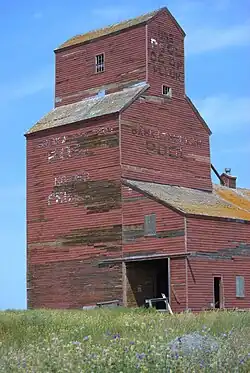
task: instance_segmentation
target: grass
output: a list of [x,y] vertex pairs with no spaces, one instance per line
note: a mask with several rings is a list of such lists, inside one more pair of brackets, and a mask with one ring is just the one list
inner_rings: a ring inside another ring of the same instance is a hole
[[[74,373],[83,372],[90,373],[161,372],[250,372],[250,312],[211,312],[196,314],[186,313],[173,316],[143,309],[126,309],[119,308],[111,310],[106,309],[87,311],[53,311],[45,310],[0,312],[0,372],[8,373],[17,372],[44,372],[48,373],[67,372]],[[212,336],[218,345],[216,351],[208,352],[204,347],[189,354],[173,351],[168,343],[176,338],[198,331],[202,336]]]

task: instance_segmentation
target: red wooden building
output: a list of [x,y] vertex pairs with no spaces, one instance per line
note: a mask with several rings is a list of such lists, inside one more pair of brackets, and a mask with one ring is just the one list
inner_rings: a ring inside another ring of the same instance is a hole
[[236,188],[236,178],[227,173],[219,175],[220,185],[212,185],[209,138],[212,132],[185,93],[184,58],[184,32],[166,7],[144,16],[72,38],[55,50],[56,65],[55,108],[35,124],[27,133],[27,269],[28,307],[69,308],[80,308],[97,302],[118,299],[126,306],[142,306],[146,298],[158,297],[162,292],[167,295],[174,311],[207,309],[212,307],[245,308],[250,307],[250,190]]

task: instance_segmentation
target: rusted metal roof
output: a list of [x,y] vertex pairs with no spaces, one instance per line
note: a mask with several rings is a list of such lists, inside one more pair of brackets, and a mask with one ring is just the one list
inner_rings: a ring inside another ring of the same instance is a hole
[[117,92],[100,97],[95,96],[75,103],[58,107],[52,110],[36,123],[26,134],[30,134],[35,132],[78,122],[118,112],[125,108],[131,103],[143,92],[150,86],[145,83],[135,85]]
[[114,33],[137,25],[144,23],[148,21],[153,17],[160,11],[163,9],[159,9],[159,10],[154,11],[140,16],[135,18],[111,25],[104,28],[99,29],[88,32],[84,34],[77,35],[71,38],[62,44],[56,50],[60,49],[78,44],[82,44],[82,43],[90,41],[94,39]]
[[139,181],[129,180],[125,180],[123,184],[142,192],[167,205],[185,214],[200,215],[205,216],[227,218],[245,220],[250,221],[250,200],[247,196],[250,191],[246,189],[233,189],[218,185],[214,185],[212,193],[189,188]]

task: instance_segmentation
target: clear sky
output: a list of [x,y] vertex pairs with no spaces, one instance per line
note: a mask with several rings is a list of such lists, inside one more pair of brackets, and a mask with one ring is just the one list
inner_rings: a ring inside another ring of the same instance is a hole
[[186,32],[186,90],[213,131],[211,139],[212,161],[220,173],[226,167],[232,167],[232,173],[238,176],[238,185],[250,188],[250,48],[250,7],[249,0],[239,0],[236,5],[235,0],[146,0],[96,0],[92,2],[81,0],[22,0],[8,1],[0,0],[0,31],[1,35],[0,64],[0,98],[1,118],[0,122],[1,134],[0,161],[1,176],[0,191],[2,197],[0,212],[1,259],[0,264],[0,309],[26,307],[26,265],[25,242],[26,238],[25,211],[25,139],[23,135],[37,120],[52,108],[54,92],[54,58],[53,49],[68,38],[76,34],[107,25],[145,13],[164,6],[168,7]]

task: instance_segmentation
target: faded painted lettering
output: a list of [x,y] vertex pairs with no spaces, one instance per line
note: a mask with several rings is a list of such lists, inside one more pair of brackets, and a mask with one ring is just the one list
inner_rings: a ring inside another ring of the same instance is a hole
[[66,144],[73,140],[75,140],[84,136],[89,137],[89,136],[98,135],[100,136],[109,134],[113,133],[118,129],[108,126],[106,127],[99,127],[87,130],[78,131],[77,133],[60,136],[52,137],[44,140],[38,144],[39,149],[40,148],[49,148]]
[[71,203],[78,202],[80,199],[80,197],[69,192],[65,191],[52,191],[48,197],[48,204],[49,206],[55,204]]
[[68,145],[63,147],[57,148],[54,149],[48,152],[48,161],[49,163],[61,160],[69,159],[69,158],[81,156],[81,157],[86,156],[92,155],[94,153],[86,149],[81,149],[80,144],[76,144],[74,145]]
[[55,177],[55,180],[54,184],[55,186],[70,185],[74,185],[83,181],[85,181],[89,179],[89,174],[90,173],[86,172],[85,173],[73,175],[64,175]]
[[151,45],[150,55],[151,65],[154,72],[159,74],[162,76],[167,76],[173,79],[182,83],[184,82],[184,74],[183,57],[178,47],[178,41],[174,39],[173,35],[158,30],[153,38],[151,38]]
[[187,145],[185,146],[201,147],[202,143],[202,141],[196,138],[192,137],[193,138],[188,138],[184,136],[172,134],[171,133],[161,132],[158,130],[154,128],[154,129],[140,125],[136,126],[133,126],[131,129],[132,134],[138,136],[155,139],[155,140],[159,140],[172,144],[178,144],[182,146]]
[[150,154],[154,154],[166,157],[174,158],[175,159],[179,158],[183,158],[182,149],[182,147],[178,146],[169,146],[165,144],[159,143],[161,142],[156,142],[148,140],[146,142],[146,148],[148,153]]

